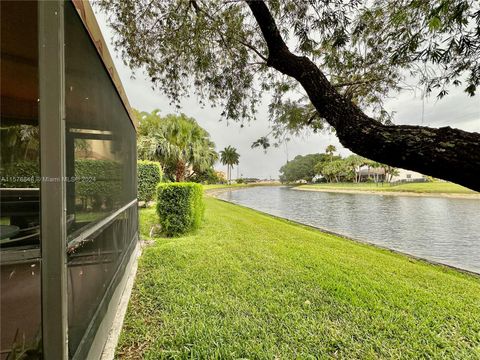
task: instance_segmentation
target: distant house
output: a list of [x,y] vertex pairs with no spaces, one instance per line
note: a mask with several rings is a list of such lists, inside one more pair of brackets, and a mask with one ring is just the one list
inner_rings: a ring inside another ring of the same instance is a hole
[[359,181],[362,182],[368,181],[368,179],[370,179],[376,182],[381,182],[385,181],[385,169],[383,168],[374,168],[366,166],[362,166],[357,172],[359,176]]
[[368,181],[368,179],[372,180],[376,182],[382,182],[387,181],[392,183],[395,182],[413,182],[426,181],[427,176],[414,171],[398,168],[396,169],[398,173],[390,178],[390,174],[386,174],[385,168],[382,167],[378,168],[373,168],[366,166],[362,166],[357,173],[359,176],[359,181],[362,182]]
[[391,182],[397,182],[402,181],[407,182],[422,181],[426,181],[427,177],[427,176],[417,172],[409,170],[398,168],[397,171],[398,171],[398,175],[394,175],[390,181]]
[[223,171],[219,171],[215,170],[216,176],[222,181],[226,181],[227,179],[226,173]]

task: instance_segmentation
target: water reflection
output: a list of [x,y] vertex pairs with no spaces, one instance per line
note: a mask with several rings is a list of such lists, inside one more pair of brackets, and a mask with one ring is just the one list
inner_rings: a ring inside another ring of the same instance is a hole
[[222,199],[247,206],[261,211],[332,231],[351,237],[435,261],[480,273],[480,200],[427,197],[414,197],[364,194],[352,194],[300,191],[285,187],[256,187],[247,189],[227,191],[217,195]]

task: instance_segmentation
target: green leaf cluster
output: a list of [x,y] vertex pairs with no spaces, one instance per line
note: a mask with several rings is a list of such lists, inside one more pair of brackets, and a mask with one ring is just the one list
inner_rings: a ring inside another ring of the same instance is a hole
[[220,160],[223,165],[227,165],[227,178],[228,182],[231,182],[231,169],[232,171],[234,165],[238,165],[239,163],[240,154],[238,154],[237,149],[229,145],[229,146],[225,147],[224,150],[220,151]]
[[195,183],[162,183],[157,186],[157,212],[162,232],[168,237],[176,236],[194,231],[199,228],[203,218],[205,207],[203,197],[203,189],[202,185]]
[[201,172],[213,166],[219,155],[215,152],[215,145],[207,131],[200,126],[194,118],[190,118],[183,114],[177,115],[170,114],[162,117],[157,109],[150,113],[144,112],[136,112],[139,123],[137,146],[139,159],[146,160],[159,161],[162,165],[166,177],[173,181],[184,181],[190,174],[191,168]]
[[299,155],[289,162],[280,168],[280,182],[287,183],[301,181],[312,182],[316,176],[318,181],[335,182],[353,182],[358,183],[360,179],[359,171],[362,166],[366,166],[372,169],[383,168],[385,173],[385,177],[388,182],[394,175],[398,175],[398,169],[388,165],[377,162],[371,160],[355,154],[350,155],[343,159],[340,155],[334,155],[336,148],[332,145],[328,145],[325,150],[325,153],[309,154],[303,156]]
[[[439,97],[446,96],[450,86],[462,86],[468,95],[474,95],[480,83],[480,2],[472,0],[459,0],[413,1],[409,0],[337,1],[321,1],[273,0],[266,3],[282,35],[293,52],[300,56],[306,56],[316,64],[339,93],[382,123],[392,124],[394,114],[384,107],[384,100],[398,91],[412,90],[419,86],[427,93],[435,91]],[[256,110],[264,95],[273,95],[269,108],[274,138],[281,139],[287,131],[295,133],[309,127],[318,132],[326,127],[324,120],[312,105],[302,88],[294,81],[273,70],[268,48],[257,23],[245,1],[173,1],[101,0],[98,5],[110,14],[111,25],[116,35],[116,48],[122,51],[122,57],[132,69],[144,69],[154,85],[177,104],[192,92],[199,97],[202,104],[208,103],[222,108],[224,118],[242,121],[255,119]]]
[[[74,178],[69,180],[75,182],[75,192],[76,196],[88,198],[99,197],[118,197],[122,189],[122,164],[115,161],[108,160],[78,159],[75,162],[75,169]],[[36,188],[40,187],[40,164],[36,161],[24,160],[13,163],[2,169],[0,179],[0,186],[3,188]]]
[[155,197],[156,189],[158,185],[162,180],[163,174],[160,164],[157,162],[145,160],[141,160],[137,162],[137,177],[138,181],[137,196],[138,200],[146,202],[152,201]]
[[[322,163],[320,164],[324,165],[320,167],[322,176],[326,178],[329,181],[335,180],[336,182],[343,181],[350,181],[355,175],[348,163],[343,159],[339,159]],[[315,171],[319,169],[318,163],[315,167]]]
[[[325,162],[330,160],[333,158],[329,156],[331,155],[316,153],[318,154],[299,155],[280,168],[280,181],[288,183],[302,180],[310,183],[316,174],[315,167],[316,164]],[[339,157],[334,156],[333,159],[337,158]]]
[[123,181],[122,176],[123,172],[123,168],[122,164],[116,161],[108,160],[80,159],[75,160],[75,196],[83,199],[83,205],[92,204],[95,208],[104,203],[111,206],[120,201],[123,195]]
[[217,171],[212,167],[202,171],[197,171],[194,169],[195,173],[187,179],[189,180],[189,181],[198,183],[207,184],[221,184],[226,183],[226,181],[225,177],[220,175],[220,172]]
[[39,186],[40,165],[38,161],[24,160],[11,163],[1,169],[0,178],[0,188],[38,188]]

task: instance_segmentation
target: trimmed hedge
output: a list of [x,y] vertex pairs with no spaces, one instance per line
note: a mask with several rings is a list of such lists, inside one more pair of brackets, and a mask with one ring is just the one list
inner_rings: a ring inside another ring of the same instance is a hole
[[122,165],[116,161],[108,160],[79,159],[75,161],[75,177],[77,178],[76,182],[75,191],[77,196],[83,196],[87,197],[92,196],[107,196],[118,195],[118,193],[122,191]]
[[40,166],[39,162],[27,160],[22,160],[8,165],[4,168],[0,169],[0,187],[5,188],[38,188],[40,185],[39,179],[40,173]]
[[122,193],[122,164],[115,161],[108,160],[79,159],[75,161],[75,197],[82,199],[81,209],[91,206],[94,210],[104,206],[108,208],[112,208],[121,201]]
[[162,231],[166,236],[176,236],[190,232],[198,229],[202,221],[205,207],[203,199],[203,186],[196,183],[163,183],[158,185],[157,192],[157,211]]
[[[115,161],[109,160],[77,159],[74,164],[75,190],[75,197],[80,198],[82,203],[81,205],[76,204],[84,209],[90,206],[95,209],[104,206],[111,208],[117,203],[121,202],[122,190],[122,177],[123,171],[122,164]],[[0,187],[25,188],[35,188],[40,186],[40,165],[38,162],[25,160],[16,162],[8,166],[0,171]]]
[[137,164],[137,169],[138,185],[137,194],[138,200],[146,202],[150,201],[154,199],[157,186],[162,180],[163,175],[162,170],[158,162],[150,161],[144,161],[140,160]]

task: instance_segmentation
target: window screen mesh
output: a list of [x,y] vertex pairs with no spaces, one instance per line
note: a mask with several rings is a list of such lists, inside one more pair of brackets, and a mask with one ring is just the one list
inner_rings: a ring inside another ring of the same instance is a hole
[[68,1],[65,8],[66,128],[67,213],[68,255],[68,295],[69,351],[71,356],[83,357],[86,353],[97,328],[103,317],[109,299],[123,271],[133,247],[137,229],[137,208],[135,204],[117,213],[136,198],[136,144],[134,128],[110,77],[95,47],[72,4]]
[[17,358],[21,353],[37,358],[41,357],[41,295],[40,227],[39,220],[40,194],[39,195],[40,155],[38,110],[38,42],[37,2],[33,1],[7,1],[1,0],[0,5],[1,68],[0,83],[0,257],[0,359]]

